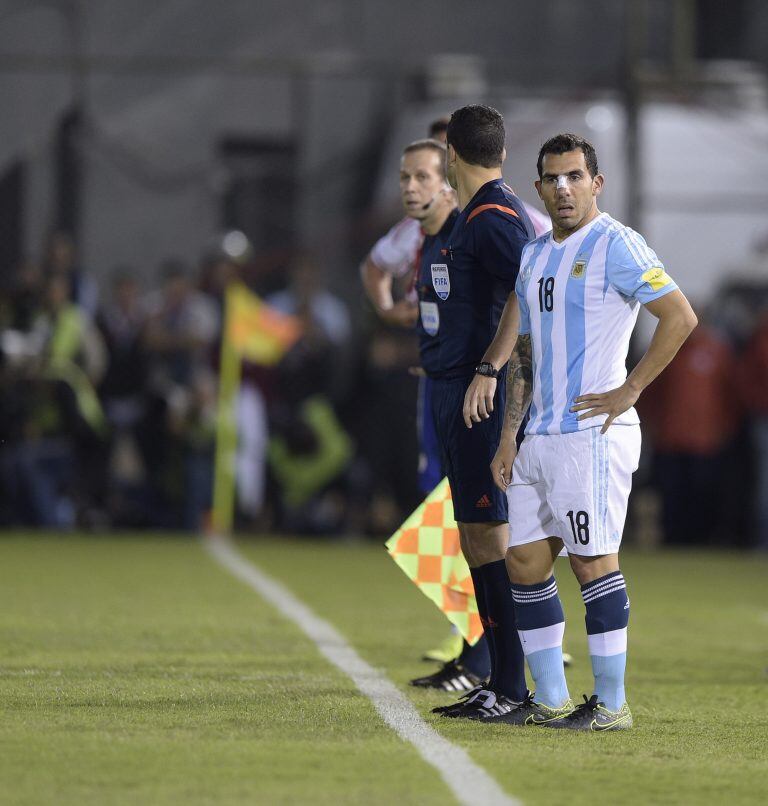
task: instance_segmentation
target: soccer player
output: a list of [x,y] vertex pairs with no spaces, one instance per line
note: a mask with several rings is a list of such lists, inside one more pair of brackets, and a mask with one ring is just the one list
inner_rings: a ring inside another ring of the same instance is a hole
[[[508,562],[518,630],[535,686],[535,695],[494,721],[593,731],[625,729],[633,724],[624,689],[629,602],[618,556],[633,471],[638,467],[641,439],[638,417],[633,406],[644,388],[667,366],[698,321],[689,304],[643,237],[599,210],[596,202],[604,183],[592,144],[574,134],[560,134],[545,142],[539,153],[537,189],[552,219],[553,233],[536,239],[524,249],[516,289],[520,307],[519,337],[507,373],[507,397],[501,442],[490,467],[499,489],[507,491],[510,513]],[[575,709],[570,699],[562,664],[563,611],[553,573],[554,560],[565,546],[586,607],[586,629],[594,679],[594,693]],[[641,304],[659,320],[648,350],[628,377],[625,365],[629,341]],[[514,438],[530,402],[530,417],[518,455]]]
[[[512,710],[526,698],[524,660],[514,619],[514,608],[504,559],[508,540],[506,496],[495,486],[489,467],[500,438],[505,386],[496,383],[513,349],[519,310],[514,290],[522,249],[535,233],[521,201],[503,181],[501,168],[505,155],[505,130],[502,116],[492,107],[471,104],[452,113],[447,132],[447,172],[449,183],[456,189],[460,210],[448,218],[440,231],[424,239],[418,273],[420,355],[423,367],[433,384],[432,409],[444,465],[449,480],[462,549],[471,570],[477,602],[491,656],[491,680],[454,705],[435,710],[447,716],[483,719]],[[503,326],[496,332],[500,320],[512,323],[511,338]]]

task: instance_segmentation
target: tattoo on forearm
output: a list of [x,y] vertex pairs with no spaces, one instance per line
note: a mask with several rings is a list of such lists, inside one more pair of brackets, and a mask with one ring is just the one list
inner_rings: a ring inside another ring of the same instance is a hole
[[530,335],[518,335],[515,349],[510,358],[507,373],[507,386],[504,428],[517,432],[530,404],[532,393],[533,376],[532,367],[532,352]]

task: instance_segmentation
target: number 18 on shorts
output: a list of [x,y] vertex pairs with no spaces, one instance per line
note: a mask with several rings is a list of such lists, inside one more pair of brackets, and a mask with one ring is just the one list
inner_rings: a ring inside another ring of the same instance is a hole
[[641,444],[640,426],[636,425],[612,426],[604,436],[597,427],[566,434],[535,434],[526,436],[514,464],[511,484],[507,490],[510,526],[509,546],[521,545],[552,536],[559,537],[569,553],[588,557],[618,552],[626,517],[632,475],[638,467]]

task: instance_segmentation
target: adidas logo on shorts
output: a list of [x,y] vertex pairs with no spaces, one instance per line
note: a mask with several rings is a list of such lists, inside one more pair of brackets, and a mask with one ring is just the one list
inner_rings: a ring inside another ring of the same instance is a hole
[[488,508],[492,506],[492,502],[487,494],[484,494],[477,502],[475,505],[476,508]]

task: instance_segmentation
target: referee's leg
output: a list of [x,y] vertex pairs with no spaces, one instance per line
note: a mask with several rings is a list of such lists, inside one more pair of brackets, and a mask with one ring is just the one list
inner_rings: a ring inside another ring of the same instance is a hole
[[488,685],[489,689],[516,702],[524,700],[527,693],[523,653],[518,634],[509,578],[505,561],[508,538],[508,525],[506,521],[468,522],[458,521],[463,553],[470,567],[485,633],[491,652],[491,677]]

